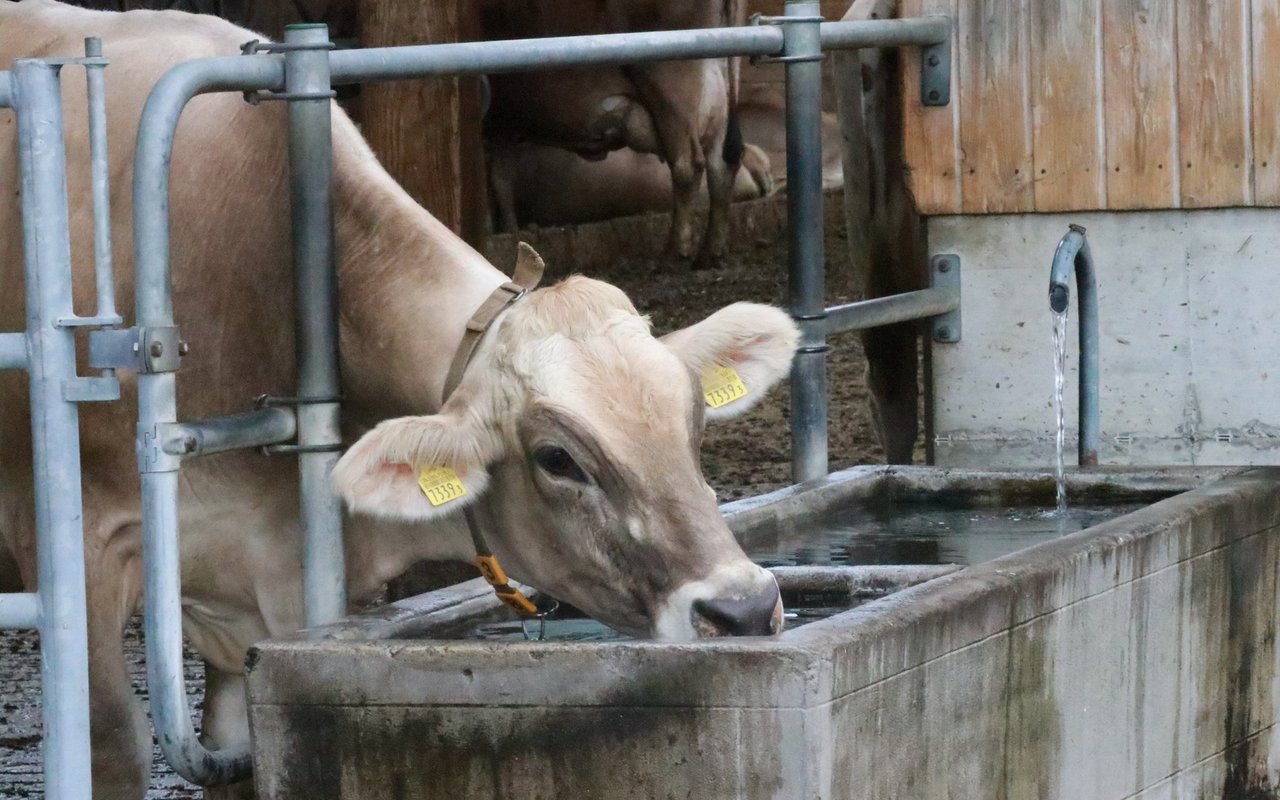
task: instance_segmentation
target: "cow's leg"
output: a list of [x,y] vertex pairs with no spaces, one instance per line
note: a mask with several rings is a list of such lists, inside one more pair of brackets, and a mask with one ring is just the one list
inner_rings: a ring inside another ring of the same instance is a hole
[[723,211],[727,211],[734,174],[723,161],[723,150],[727,132],[729,99],[723,60],[706,60],[662,63],[636,66],[628,71],[653,122],[661,151],[671,171],[673,190],[672,223],[668,245],[669,250],[682,257],[692,257],[695,247],[694,208],[704,173],[710,168],[715,170],[715,178],[707,188],[721,196],[719,202]]
[[129,525],[104,534],[86,524],[86,578],[88,617],[93,797],[97,800],[138,800],[144,796],[149,782],[152,752],[150,728],[143,707],[133,691],[123,652],[123,629],[138,607],[142,588],[140,534],[136,525]]
[[515,199],[514,186],[519,168],[516,145],[503,141],[493,141],[487,149],[489,185],[493,219],[497,233],[513,233],[518,230],[519,224],[515,209]]
[[720,135],[713,137],[704,151],[709,201],[707,228],[696,264],[700,268],[717,266],[723,258],[727,249],[730,207],[737,175],[743,159],[744,145],[737,121],[730,111],[727,127],[720,129]]
[[[244,675],[231,673],[221,670],[205,661],[205,697],[201,739],[206,748],[213,750],[244,744],[249,741],[248,716]],[[249,800],[255,796],[252,779],[220,787],[210,787],[205,790],[205,797],[209,800]]]

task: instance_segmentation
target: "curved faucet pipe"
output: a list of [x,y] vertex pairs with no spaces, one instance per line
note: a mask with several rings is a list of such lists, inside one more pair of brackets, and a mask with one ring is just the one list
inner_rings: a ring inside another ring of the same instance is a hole
[[1049,303],[1053,313],[1060,314],[1066,312],[1070,299],[1070,278],[1074,270],[1078,292],[1078,326],[1080,361],[1078,380],[1079,395],[1078,406],[1079,431],[1078,442],[1078,462],[1080,466],[1096,466],[1098,462],[1098,448],[1100,435],[1099,376],[1099,338],[1097,297],[1094,265],[1083,226],[1071,224],[1069,232],[1059,241],[1052,262],[1049,290]]

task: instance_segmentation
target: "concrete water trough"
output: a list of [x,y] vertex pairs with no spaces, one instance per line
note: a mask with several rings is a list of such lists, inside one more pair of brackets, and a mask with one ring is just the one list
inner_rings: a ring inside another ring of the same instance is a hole
[[[1098,470],[1069,478],[1073,503],[1138,509],[1020,550],[1016,537],[975,549],[964,546],[986,522],[941,533],[938,554],[975,555],[967,567],[845,567],[825,549],[822,569],[780,568],[784,594],[823,587],[851,608],[772,637],[668,644],[632,640],[500,642],[456,638],[499,614],[496,600],[476,582],[425,595],[255,648],[249,656],[249,699],[258,792],[265,798],[788,798],[987,798],[1270,797],[1280,755],[1271,732],[1280,717],[1276,636],[1280,469],[1182,469]],[[749,551],[798,562],[817,532],[845,525],[844,538],[825,535],[851,558],[865,514],[901,516],[942,503],[983,521],[993,508],[1052,505],[1053,481],[1043,474],[879,467],[850,469],[816,485],[725,506],[730,523]]]

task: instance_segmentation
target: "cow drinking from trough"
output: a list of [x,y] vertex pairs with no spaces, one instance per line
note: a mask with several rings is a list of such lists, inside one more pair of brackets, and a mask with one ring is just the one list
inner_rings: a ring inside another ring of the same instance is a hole
[[[772,577],[747,560],[722,521],[697,459],[703,421],[741,413],[786,372],[798,337],[792,322],[776,308],[737,303],[684,330],[657,339],[620,290],[580,277],[532,292],[504,312],[482,340],[458,388],[443,402],[447,374],[470,314],[507,278],[408,197],[382,170],[348,118],[335,108],[333,125],[335,237],[346,436],[358,440],[335,471],[336,486],[357,512],[346,527],[347,581],[353,606],[370,600],[386,581],[421,559],[470,559],[474,548],[459,515],[426,504],[413,476],[420,467],[447,466],[460,476],[488,543],[512,575],[628,633],[673,638],[776,631],[781,613]],[[248,105],[234,92],[197,97],[185,112],[175,140],[170,207],[175,316],[192,348],[179,378],[179,417],[195,420],[242,409],[258,394],[291,395],[296,384],[283,104]],[[212,749],[247,738],[241,661],[253,642],[297,630],[303,623],[296,463],[243,450],[194,460],[182,469],[179,511],[184,632],[207,663],[203,738]],[[122,627],[142,602],[139,491],[134,451],[136,391],[129,374],[122,374],[123,402],[83,405],[81,417],[95,798],[141,798],[147,782],[152,741],[122,656]],[[115,263],[122,298],[134,296],[130,185],[138,119],[149,89],[179,60],[233,53],[254,34],[213,18],[173,12],[93,12],[42,0],[0,3],[0,70],[19,57],[54,57],[76,52],[85,36],[98,35],[112,64],[107,73]],[[0,373],[0,489],[4,540],[30,589],[36,580],[28,398],[24,376]],[[88,308],[93,284],[91,210],[83,81],[67,79],[64,84],[76,303]],[[8,191],[0,201],[0,280],[19,286],[22,242],[18,198]],[[749,394],[718,409],[705,409],[698,376],[717,364],[737,369]],[[0,113],[0,186],[18,186],[13,116]],[[22,294],[0,295],[0,330],[24,327]]]
[[[672,217],[668,249],[685,258],[695,255],[694,207],[705,175],[709,203],[707,225],[696,263],[709,266],[723,257],[727,244],[729,207],[744,145],[733,116],[738,81],[736,59],[708,59],[490,76],[491,98],[486,123],[486,136],[555,145],[592,158],[623,147],[660,156],[670,170],[672,189]],[[744,13],[740,0],[483,0],[481,7],[483,37],[490,40],[719,27],[742,24]]]

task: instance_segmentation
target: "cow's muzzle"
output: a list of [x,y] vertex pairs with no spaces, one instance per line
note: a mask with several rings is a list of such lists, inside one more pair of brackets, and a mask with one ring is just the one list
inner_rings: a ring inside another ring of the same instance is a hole
[[716,597],[695,600],[692,605],[692,624],[700,637],[723,636],[765,636],[779,633],[782,627],[783,608],[778,587],[775,581],[769,581],[764,590],[753,595],[740,598]]

